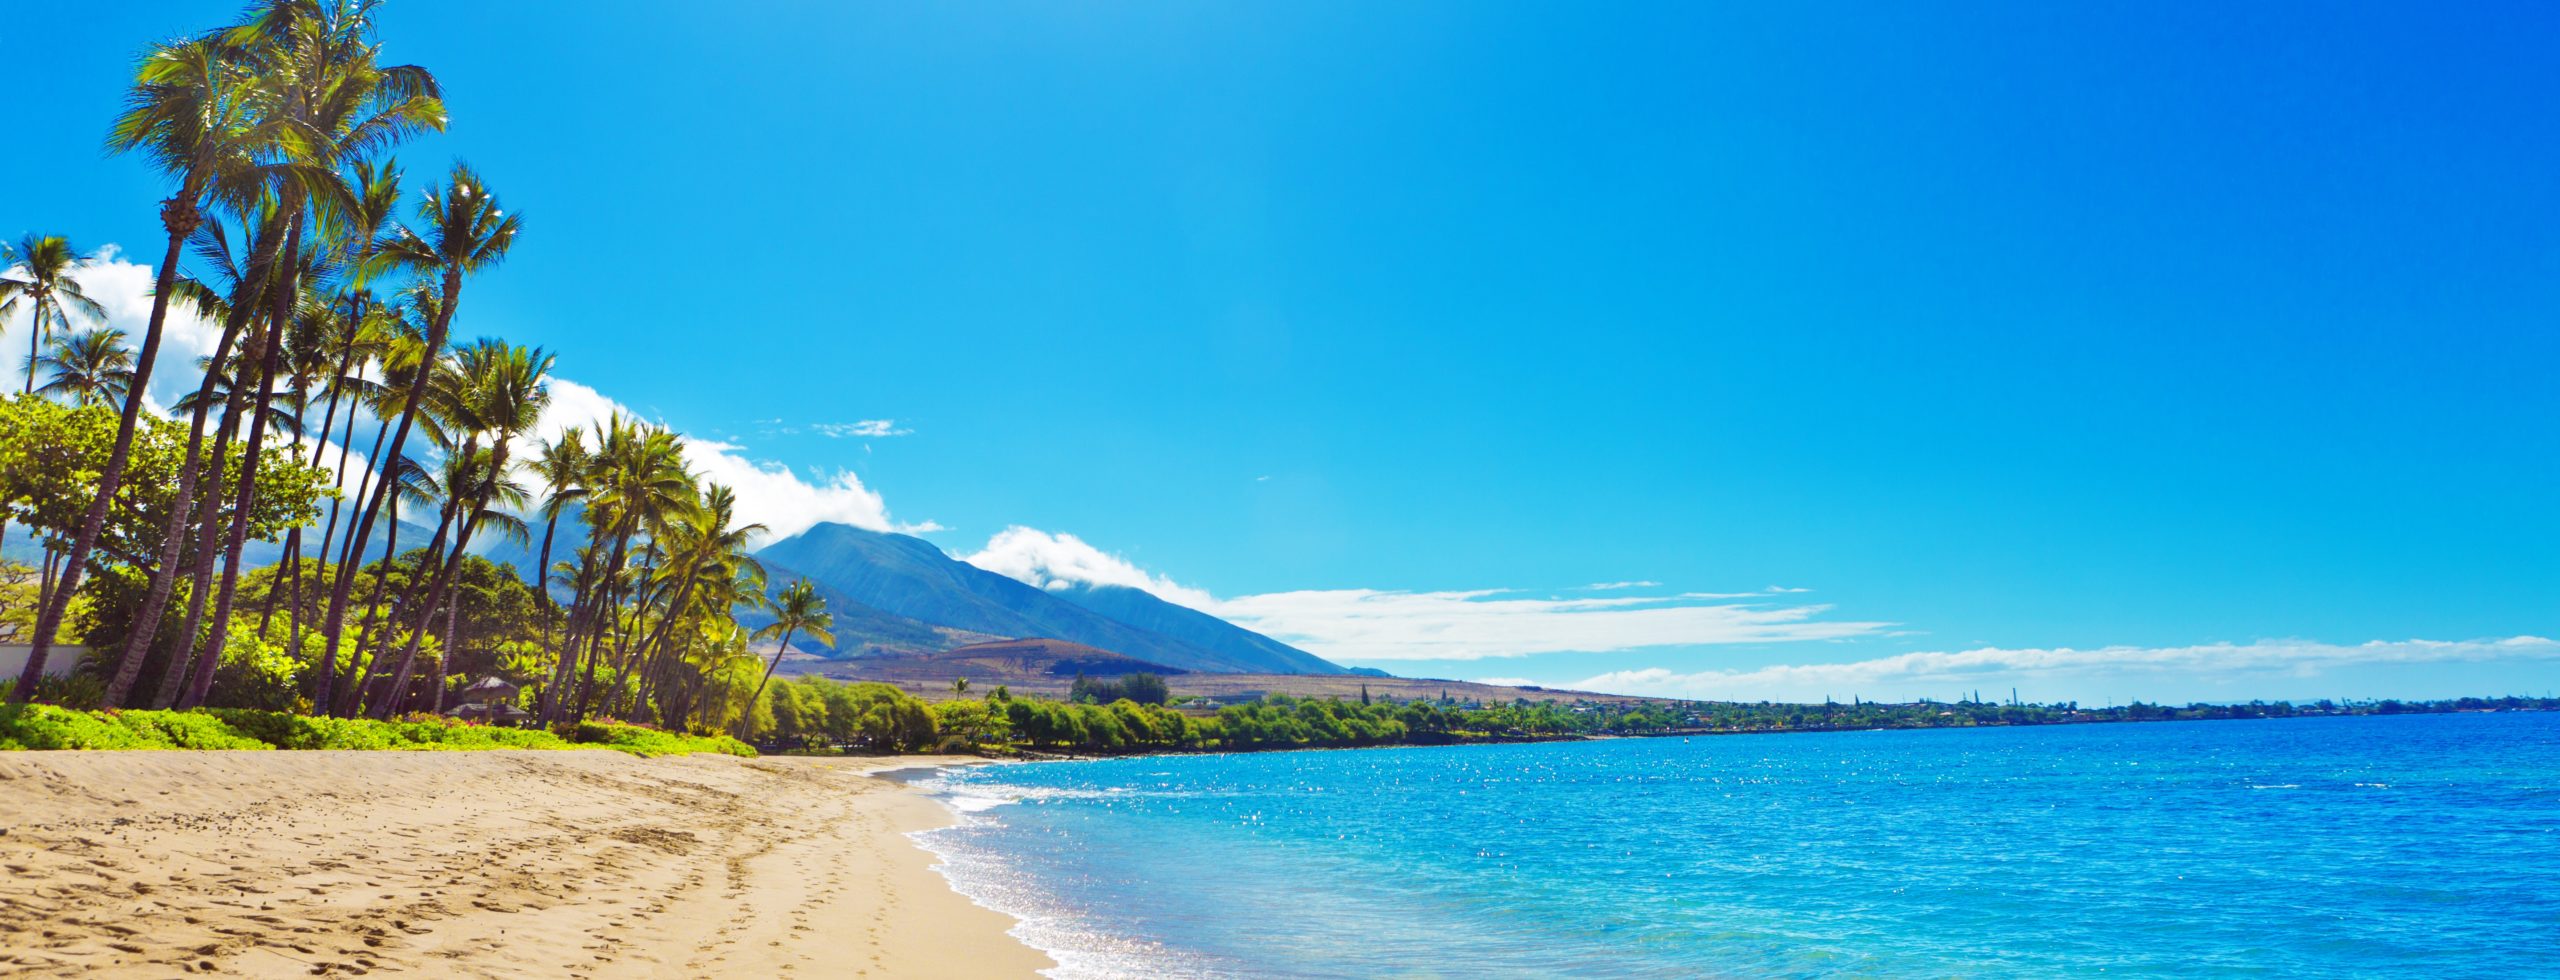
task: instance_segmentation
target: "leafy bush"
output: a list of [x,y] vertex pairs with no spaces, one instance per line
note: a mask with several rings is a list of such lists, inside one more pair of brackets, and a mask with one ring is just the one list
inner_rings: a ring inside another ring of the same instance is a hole
[[110,750],[172,748],[165,738],[148,737],[93,712],[77,711],[46,704],[13,704],[0,707],[0,740],[15,748],[34,749],[106,749]]
[[382,750],[400,747],[387,726],[375,721],[299,715],[285,712],[230,708],[215,708],[204,711],[252,737],[282,749],[305,750]]
[[103,715],[142,738],[157,743],[151,747],[195,750],[271,750],[274,746],[242,732],[216,717],[201,712],[155,711],[91,712],[92,717]]
[[436,750],[556,750],[587,747],[616,750],[643,757],[705,753],[754,757],[754,750],[727,736],[696,736],[610,722],[590,722],[564,728],[561,733],[475,724],[431,715],[415,715],[393,721],[321,717],[243,708],[214,708],[191,711],[78,711],[49,704],[0,705],[0,750],[39,749]]
[[735,739],[724,735],[706,736],[684,734],[613,722],[587,721],[563,727],[563,734],[573,743],[614,749],[645,757],[699,753],[715,753],[746,757],[756,756],[754,749]]

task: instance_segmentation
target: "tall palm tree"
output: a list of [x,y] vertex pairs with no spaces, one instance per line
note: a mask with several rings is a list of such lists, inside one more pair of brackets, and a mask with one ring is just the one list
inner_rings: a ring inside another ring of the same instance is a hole
[[[196,391],[179,402],[189,417],[189,437],[174,489],[174,500],[146,592],[107,690],[105,704],[121,705],[156,638],[161,616],[182,574],[201,582],[211,576],[212,540],[225,459],[222,452],[236,421],[235,400],[217,393],[236,379],[228,368],[231,350],[259,303],[265,280],[263,268],[274,259],[280,217],[263,197],[240,215],[248,252],[244,263],[222,219],[201,220],[188,245],[210,275],[205,278],[176,280],[168,291],[171,300],[187,304],[196,315],[225,324],[213,351],[200,362],[204,373]],[[199,501],[196,491],[204,469],[209,413],[219,404],[225,412],[213,452],[214,490]],[[163,683],[154,695],[155,706],[167,707],[178,694],[174,685]],[[183,650],[172,658],[173,676],[183,675],[189,661]],[[191,604],[204,593],[200,586],[191,593]],[[181,642],[192,642],[190,630]]]
[[114,405],[126,399],[135,374],[133,351],[123,345],[125,331],[103,327],[56,338],[50,350],[36,361],[39,368],[49,373],[52,378],[36,391],[64,396],[75,404],[94,406]]
[[669,525],[661,546],[667,557],[660,572],[664,578],[665,608],[653,633],[643,642],[636,659],[642,666],[632,703],[635,708],[649,703],[651,695],[674,667],[667,646],[679,624],[731,614],[735,603],[731,587],[742,580],[753,582],[748,595],[761,595],[764,567],[749,554],[748,541],[768,529],[761,523],[738,524],[735,519],[736,494],[729,487],[713,484],[702,490],[700,505],[683,512]]
[[756,632],[756,639],[762,639],[778,634],[780,638],[776,651],[748,702],[747,718],[753,718],[753,709],[796,633],[800,633],[817,642],[832,645],[832,615],[826,612],[824,599],[818,595],[813,584],[805,579],[795,581],[776,595],[770,607],[775,618],[773,623]]
[[[371,37],[374,0],[342,0],[329,6],[312,0],[268,0],[232,37],[250,51],[260,70],[281,79],[275,112],[293,121],[305,140],[303,150],[315,165],[275,185],[285,216],[286,241],[283,261],[271,267],[265,300],[270,305],[258,393],[231,522],[213,623],[203,656],[208,662],[225,639],[234,598],[263,447],[261,424],[279,372],[284,333],[295,303],[312,284],[302,279],[302,240],[306,215],[327,221],[354,206],[343,167],[420,132],[441,129],[446,119],[434,79],[420,68],[380,65]],[[205,670],[190,686],[185,702],[190,708],[203,700],[211,672]]]
[[[507,215],[479,177],[465,165],[456,163],[445,186],[428,189],[416,212],[427,231],[423,233],[404,227],[386,236],[368,265],[376,269],[403,269],[435,279],[437,302],[422,346],[431,358],[443,349],[465,278],[502,262],[520,227],[520,217]],[[413,380],[386,452],[393,458],[401,456],[434,372],[420,371]],[[342,574],[334,586],[324,630],[328,661],[334,661],[351,578]],[[352,535],[357,542],[368,539],[385,493],[379,486],[359,512]]]
[[559,608],[545,577],[550,566],[556,532],[561,516],[586,497],[584,478],[590,463],[581,430],[572,428],[552,439],[536,442],[534,457],[528,461],[529,475],[542,486],[544,495],[540,511],[545,527],[531,583],[546,616],[543,632],[545,644],[556,658],[559,651],[548,621],[559,617]]
[[[455,535],[449,556],[430,553],[428,559],[437,563],[422,606],[425,618],[446,601],[452,576],[480,525],[494,515],[501,520],[514,520],[491,509],[501,487],[513,487],[507,477],[513,440],[536,424],[548,402],[547,378],[554,359],[538,350],[483,340],[456,353],[454,371],[443,399],[453,427],[467,432],[464,458],[474,455],[471,445],[487,440],[486,462],[468,474],[475,482],[450,485],[449,515],[458,510],[460,533]],[[378,711],[386,717],[399,702],[430,619],[422,618],[403,654],[398,678]],[[513,527],[521,534],[520,520]],[[511,509],[522,509],[518,500]]]
[[[178,259],[202,222],[201,205],[209,195],[222,196],[243,210],[261,166],[257,158],[272,148],[283,128],[276,122],[259,118],[262,88],[228,45],[210,37],[156,47],[140,62],[134,86],[106,142],[111,152],[144,152],[156,169],[177,179],[177,191],[161,202],[160,216],[168,240],[158,270],[151,311],[115,439],[99,478],[97,492],[71,545],[65,607],[123,478],[143,397],[155,369],[169,306],[176,292]],[[130,646],[110,677],[105,704],[122,705],[140,668],[140,655]],[[164,541],[163,566],[173,564],[182,531],[173,525]],[[40,665],[47,654],[41,638],[30,659],[30,670]],[[56,622],[63,611],[49,602],[39,616]],[[181,525],[188,507],[182,497],[175,520]],[[155,575],[155,586],[169,582]]]
[[[627,565],[635,538],[644,542],[676,512],[696,504],[697,495],[679,443],[672,432],[618,415],[597,426],[585,517],[592,547],[610,546],[589,578],[590,587],[572,607],[568,664],[573,677],[582,665],[574,717],[583,721],[591,707],[603,655],[603,638],[626,623],[619,606],[646,578],[647,561],[639,575],[630,574]],[[545,708],[555,714],[566,699],[555,699]],[[630,630],[620,629],[622,639],[628,641]]]
[[77,266],[85,261],[65,238],[28,234],[15,249],[16,264],[0,275],[0,321],[9,318],[22,309],[29,311],[28,358],[23,393],[33,393],[41,344],[56,332],[70,330],[73,316],[102,323],[106,320],[105,308],[87,295],[75,275]]

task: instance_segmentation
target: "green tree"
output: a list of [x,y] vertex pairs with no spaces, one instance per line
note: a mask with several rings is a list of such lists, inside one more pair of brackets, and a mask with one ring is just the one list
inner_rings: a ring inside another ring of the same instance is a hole
[[125,400],[134,376],[132,351],[123,346],[124,331],[104,327],[57,337],[50,349],[35,361],[38,367],[51,377],[37,392],[58,395],[80,405],[118,406]]
[[795,635],[804,635],[818,643],[832,645],[832,616],[826,610],[824,599],[818,595],[814,585],[802,578],[785,587],[772,599],[771,608],[775,621],[756,633],[758,640],[770,635],[779,637],[775,653],[766,667],[751,702],[760,697]]

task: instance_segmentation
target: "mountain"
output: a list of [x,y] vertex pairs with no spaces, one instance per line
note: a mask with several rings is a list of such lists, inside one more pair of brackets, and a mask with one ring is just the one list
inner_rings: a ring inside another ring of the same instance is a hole
[[1104,678],[1140,672],[1177,675],[1185,672],[1087,646],[1052,639],[1018,639],[970,645],[915,659],[959,667],[975,667],[989,672],[987,676],[1042,675],[1053,677],[1086,676]]
[[[1059,639],[1181,670],[1238,673],[1339,673],[1340,667],[1223,622],[1224,630],[1178,614],[1191,612],[1147,597],[1153,604],[1118,595],[1092,597],[1092,606],[953,559],[935,545],[914,537],[824,523],[759,551],[758,559],[797,571],[823,587],[867,609],[930,624],[1005,637]],[[1122,613],[1165,627],[1173,633],[1117,618]]]
[[[34,567],[44,557],[37,536],[28,533],[25,525],[12,522],[7,528],[5,540],[0,540],[0,558]],[[250,540],[243,543],[242,564],[243,569],[262,567],[279,563],[285,558],[285,548],[281,538],[273,542]],[[402,551],[424,546],[432,538],[432,529],[420,526],[403,519],[398,522],[399,534],[398,544]],[[391,523],[378,520],[368,542],[364,561],[378,560]],[[317,561],[322,526],[317,522],[304,530],[304,561]]]
[[[877,609],[834,589],[821,580],[761,554],[758,561],[765,567],[770,588],[775,591],[797,580],[808,579],[825,602],[832,624],[829,631],[834,639],[833,647],[821,647],[804,636],[793,638],[792,648],[802,651],[824,650],[835,657],[931,654],[977,643],[1006,639],[1000,635],[941,626]],[[773,622],[770,612],[739,610],[738,621],[752,630]]]
[[1049,590],[1050,594],[1094,611],[1116,621],[1206,649],[1225,650],[1260,658],[1259,672],[1310,674],[1344,673],[1343,668],[1300,650],[1206,613],[1160,599],[1148,591],[1124,586],[1080,584]]

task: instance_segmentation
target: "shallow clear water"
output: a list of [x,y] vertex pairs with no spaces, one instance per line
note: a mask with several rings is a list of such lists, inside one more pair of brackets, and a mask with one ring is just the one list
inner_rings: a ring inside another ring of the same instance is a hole
[[964,893],[1026,919],[1018,934],[1060,957],[1060,976],[1844,976],[2551,975],[2560,970],[2560,714],[2499,714],[1757,736],[1181,757],[978,767],[927,781],[969,815],[959,827],[920,835]]

